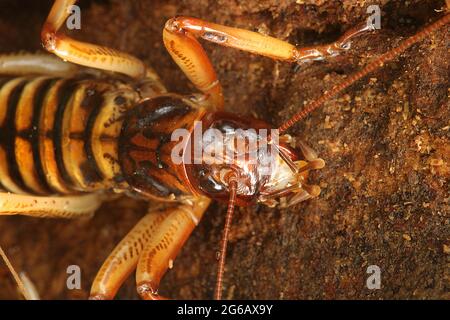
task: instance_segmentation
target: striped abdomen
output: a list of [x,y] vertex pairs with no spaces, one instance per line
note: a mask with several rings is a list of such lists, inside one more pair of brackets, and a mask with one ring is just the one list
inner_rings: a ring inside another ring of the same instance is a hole
[[114,188],[121,185],[122,175],[118,161],[117,144],[122,124],[123,114],[139,100],[138,94],[129,86],[117,80],[81,79],[61,79],[45,77],[0,78],[0,188],[14,193],[47,195],[52,194],[67,194],[85,191]]

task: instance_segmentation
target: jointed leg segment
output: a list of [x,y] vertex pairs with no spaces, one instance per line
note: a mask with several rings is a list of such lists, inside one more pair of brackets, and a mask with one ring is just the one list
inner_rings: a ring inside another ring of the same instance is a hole
[[102,202],[102,198],[101,195],[95,193],[75,196],[64,196],[46,197],[38,196],[22,195],[0,192],[0,215],[26,215],[34,217],[70,218],[74,218],[92,215],[100,206]]
[[171,56],[195,86],[199,90],[205,94],[214,108],[221,109],[223,105],[222,89],[218,80],[212,64],[197,39],[200,38],[224,46],[238,49],[279,60],[290,62],[305,63],[329,58],[349,49],[351,41],[357,36],[372,29],[370,25],[364,24],[348,31],[335,42],[319,46],[299,48],[287,42],[268,36],[247,30],[220,25],[189,17],[178,17],[169,20],[166,24],[163,33],[164,43]]
[[140,220],[137,224],[115,248],[104,263],[97,274],[91,289],[90,299],[101,300],[108,299],[113,299],[122,284],[133,270],[135,269],[142,251],[147,244],[149,240],[161,224],[170,214],[168,210],[160,211],[156,210],[150,212]]
[[67,63],[49,54],[40,54],[19,53],[15,54],[10,54],[0,55],[0,75],[11,75],[15,76],[22,75],[28,76],[34,74],[38,75],[59,76],[70,76],[79,72],[80,68],[73,64]]
[[59,31],[69,15],[71,7],[77,0],[56,0],[53,6],[41,33],[42,42],[45,48],[50,52],[67,61],[88,67],[121,73],[136,79],[141,79],[145,77],[150,78],[156,81],[159,81],[157,74],[140,60],[128,54],[109,48],[78,41],[71,38]]
[[192,205],[184,204],[162,210],[152,210],[143,218],[137,224],[117,246],[105,262],[98,273],[91,290],[91,299],[112,299],[123,282],[132,271],[137,267],[136,274],[137,290],[143,299],[162,299],[157,292],[161,279],[171,264],[208,207],[210,200],[205,198],[195,198]]

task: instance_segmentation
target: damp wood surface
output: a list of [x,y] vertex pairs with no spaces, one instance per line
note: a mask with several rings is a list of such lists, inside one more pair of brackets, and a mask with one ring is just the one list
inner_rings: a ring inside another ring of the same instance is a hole
[[[224,282],[224,297],[236,299],[416,299],[449,298],[449,179],[450,175],[449,30],[448,26],[408,50],[398,59],[354,85],[290,130],[291,135],[304,139],[328,163],[324,169],[314,172],[309,179],[323,188],[320,197],[283,210],[256,205],[237,210],[233,221]],[[375,35],[357,40],[348,54],[335,59],[304,68],[205,43],[224,89],[226,109],[239,114],[256,116],[278,126],[290,117],[306,103],[314,99],[377,56],[438,17],[445,1],[346,0],[342,1],[302,0],[236,0],[132,1],[112,0],[108,1],[81,1],[81,30],[70,32],[75,38],[105,45],[131,53],[153,66],[171,91],[181,93],[194,92],[193,88],[165,50],[162,40],[162,29],[166,20],[176,15],[190,15],[214,22],[261,32],[301,46],[328,42],[367,17],[367,4],[379,4],[382,10],[381,29]],[[26,273],[43,299],[86,299],[97,271],[112,249],[145,213],[146,203],[128,198],[121,198],[105,203],[92,219],[72,220],[35,219],[26,217],[0,217],[0,242],[18,271]],[[216,255],[226,211],[225,205],[215,203],[209,209],[162,282],[160,293],[173,298],[208,299],[213,297],[216,272]],[[0,53],[40,50],[40,28],[51,6],[51,1],[36,0],[0,0]],[[0,263],[0,299],[20,299],[6,267]],[[66,286],[68,265],[79,265],[82,273],[82,290],[68,290]],[[369,290],[366,286],[367,268],[375,264],[381,269],[381,289]],[[132,274],[117,295],[118,299],[138,299]]]

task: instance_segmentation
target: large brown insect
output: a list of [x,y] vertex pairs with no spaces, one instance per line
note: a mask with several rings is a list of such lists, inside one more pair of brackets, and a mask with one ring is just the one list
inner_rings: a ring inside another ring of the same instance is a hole
[[[291,205],[319,194],[319,188],[305,183],[308,170],[321,168],[324,163],[301,141],[296,142],[301,152],[289,146],[292,139],[288,136],[281,137],[276,169],[269,176],[259,180],[258,167],[236,162],[235,166],[211,166],[173,163],[171,156],[176,143],[169,138],[175,128],[185,128],[192,132],[194,121],[202,120],[204,129],[214,127],[223,132],[240,128],[267,128],[271,127],[254,119],[242,119],[222,112],[223,100],[220,85],[209,61],[196,39],[201,38],[223,45],[237,48],[281,60],[299,63],[325,59],[348,49],[351,39],[370,29],[365,24],[346,33],[335,43],[319,47],[299,49],[285,42],[248,31],[221,26],[190,18],[176,18],[168,21],[163,33],[165,45],[174,59],[202,94],[185,97],[167,93],[154,72],[137,59],[113,50],[74,41],[58,31],[67,16],[67,8],[76,1],[56,1],[42,32],[43,42],[47,50],[70,62],[89,67],[120,73],[128,77],[101,75],[43,55],[1,56],[1,74],[23,76],[2,81],[0,94],[1,152],[0,181],[4,189],[13,193],[2,193],[1,214],[25,214],[35,216],[74,217],[92,213],[100,204],[107,191],[123,192],[178,203],[162,210],[151,210],[115,249],[100,270],[91,291],[92,298],[112,298],[127,275],[137,266],[137,286],[142,298],[159,298],[157,291],[160,280],[207,207],[211,199],[228,200],[229,206],[222,244],[216,297],[220,298],[227,235],[234,205],[247,205],[256,201],[270,205]],[[312,103],[278,129],[283,132],[328,99],[403,51],[449,21],[448,15],[406,41]],[[192,151],[185,146],[183,155]]]

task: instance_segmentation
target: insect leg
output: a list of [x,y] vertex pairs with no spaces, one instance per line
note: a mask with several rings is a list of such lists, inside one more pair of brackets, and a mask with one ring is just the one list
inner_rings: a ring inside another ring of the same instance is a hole
[[192,34],[181,29],[172,19],[167,22],[163,31],[163,39],[165,46],[169,53],[180,68],[194,85],[200,91],[204,94],[205,99],[204,103],[206,107],[215,110],[222,110],[224,104],[221,84],[220,84],[213,66],[202,46]]
[[16,54],[8,54],[0,55],[0,75],[11,75],[16,76],[33,74],[55,76],[70,76],[79,72],[80,68],[73,64],[67,63],[51,55],[47,54],[18,53]]
[[158,293],[159,284],[161,279],[167,270],[173,266],[173,261],[210,204],[210,199],[202,198],[195,198],[193,205],[183,205],[170,212],[170,214],[159,227],[145,247],[140,256],[137,267],[136,274],[136,280],[138,292],[142,298],[147,300],[164,299]]
[[150,209],[148,214],[143,218],[137,224],[116,247],[101,267],[94,281],[90,295],[90,299],[112,299],[129,274],[137,267],[136,278],[139,293],[143,299],[159,299],[157,291],[161,277],[171,265],[177,254],[208,207],[210,200],[205,198],[195,198],[192,205],[185,204],[160,210]]
[[213,108],[223,108],[222,89],[211,63],[204,50],[196,38],[200,38],[224,46],[231,47],[280,60],[301,63],[327,59],[349,49],[352,40],[361,34],[372,30],[371,26],[366,23],[360,25],[348,31],[335,42],[319,46],[300,48],[281,40],[254,32],[242,29],[229,27],[207,22],[199,19],[187,17],[177,17],[171,19],[167,22],[163,31],[163,37],[165,45],[171,56],[194,85],[207,96]]
[[98,300],[113,299],[122,284],[133,270],[135,270],[140,254],[154,232],[159,227],[163,220],[167,218],[170,213],[166,210],[162,211],[158,209],[151,209],[120,242],[114,249],[105,261],[98,272],[91,288],[90,295],[90,299]]
[[[356,37],[373,29],[372,25],[365,23],[361,24],[345,33],[336,41],[328,44],[309,47],[299,48],[287,42],[255,32],[249,31],[244,29],[234,28],[208,22],[200,19],[188,17],[176,17],[167,22],[164,30],[167,41],[166,45],[177,63],[194,83],[202,76],[200,70],[194,73],[194,68],[188,68],[194,64],[198,69],[198,64],[208,62],[201,47],[193,38],[200,38],[224,46],[231,47],[279,60],[302,63],[317,60],[323,60],[337,55],[342,52],[349,50],[351,42]],[[190,46],[191,52],[184,52],[186,46]],[[197,62],[192,55],[193,51],[197,54]],[[178,40],[178,44],[169,43]],[[205,65],[205,69],[211,67]]]
[[44,197],[40,196],[22,195],[0,192],[0,215],[24,215],[36,217],[69,218],[75,218],[84,216],[88,216],[94,213],[102,203],[102,197],[98,194],[89,194],[73,196]]
[[71,8],[76,2],[76,0],[56,0],[43,27],[41,34],[42,43],[46,50],[56,55],[64,60],[77,64],[93,68],[121,73],[137,79],[150,78],[159,83],[159,78],[157,74],[140,60],[133,56],[110,48],[75,40],[69,37],[59,30],[63,25],[67,18],[71,13]]

